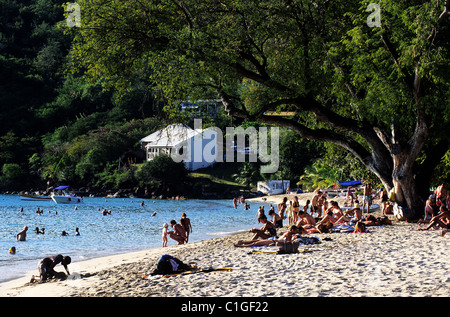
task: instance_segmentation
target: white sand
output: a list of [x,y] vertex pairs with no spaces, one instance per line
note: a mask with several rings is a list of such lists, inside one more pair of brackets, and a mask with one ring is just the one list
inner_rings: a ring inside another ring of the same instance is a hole
[[[315,234],[323,242],[317,245],[301,246],[300,249],[309,249],[313,252],[281,255],[275,254],[249,254],[253,248],[237,248],[232,245],[240,239],[250,239],[250,233],[245,233],[193,243],[107,257],[69,264],[72,273],[77,278],[30,285],[29,277],[0,284],[0,296],[150,296],[191,297],[206,296],[213,297],[234,296],[238,297],[347,296],[355,297],[364,296],[434,296],[446,297],[450,295],[450,233],[444,237],[440,237],[440,231],[416,231],[421,225],[393,221],[393,225],[381,227],[369,227],[369,233],[356,234],[348,233]],[[185,263],[195,264],[202,268],[232,266],[233,272],[201,273],[158,279],[144,280],[142,276],[151,272],[158,258],[166,253],[177,257]],[[259,250],[276,250],[276,247],[266,247]],[[323,241],[327,236],[333,241]]]

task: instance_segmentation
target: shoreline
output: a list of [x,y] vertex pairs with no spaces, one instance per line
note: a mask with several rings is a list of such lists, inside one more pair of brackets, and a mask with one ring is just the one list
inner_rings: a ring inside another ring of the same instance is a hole
[[[450,266],[447,261],[450,256],[448,239],[439,236],[440,231],[416,232],[412,223],[395,223],[391,226],[370,228],[370,232],[365,234],[337,233],[315,235],[323,242],[317,245],[302,246],[298,249],[309,249],[310,253],[284,254],[251,254],[252,248],[236,248],[233,244],[241,239],[248,239],[251,234],[243,233],[181,245],[159,248],[93,259],[71,264],[69,268],[77,278],[58,281],[54,280],[45,283],[29,284],[29,276],[0,285],[0,296],[19,297],[222,297],[289,297],[296,296],[319,297],[337,296],[354,297],[374,296],[379,297],[410,297],[421,296],[448,297],[450,293]],[[202,268],[232,266],[232,272],[197,274],[158,279],[145,280],[141,277],[152,272],[157,261],[162,254],[170,254],[189,264],[195,264]],[[274,247],[255,248],[263,252],[277,249]],[[326,236],[332,241],[323,241]]]
[[[440,237],[440,231],[416,231],[422,226],[414,223],[398,222],[390,216],[393,225],[370,227],[368,233],[344,233],[308,234],[320,238],[321,244],[299,246],[299,250],[307,250],[311,252],[278,255],[273,253],[277,247],[237,248],[233,245],[239,240],[249,240],[252,234],[245,232],[185,244],[121,254],[71,263],[69,269],[76,279],[54,280],[44,283],[28,284],[31,274],[37,274],[37,269],[25,277],[0,284],[0,296],[21,297],[246,297],[363,297],[367,296],[382,297],[416,297],[421,296],[448,297],[450,293],[450,244],[448,236]],[[232,267],[232,272],[203,273],[148,280],[141,277],[153,271],[157,261],[162,254],[171,254],[187,264],[194,264],[201,268]],[[280,197],[268,196],[266,202],[278,202]],[[247,199],[256,203],[260,198]],[[379,217],[380,211],[370,213]],[[64,271],[59,264],[55,270]],[[279,232],[287,230],[286,224]],[[253,253],[255,249],[263,252]]]
[[[148,268],[143,270],[142,276],[150,274],[153,266],[162,254],[170,253],[177,257],[179,253],[183,254],[190,253],[190,250],[212,243],[220,243],[221,240],[228,240],[232,237],[239,239],[247,235],[247,233],[237,232],[225,236],[192,242],[182,245],[172,245],[164,248],[160,247],[97,257],[81,261],[73,262],[68,266],[71,275],[65,279],[59,280],[53,279],[43,283],[31,283],[29,282],[32,275],[38,275],[38,270],[36,269],[25,272],[23,277],[16,278],[0,283],[0,297],[61,297],[76,296],[66,287],[84,288],[96,283],[95,279],[89,279],[100,273],[115,269],[121,266],[132,264],[138,265],[139,262],[150,261],[142,264]],[[59,265],[54,270],[64,272],[63,267]]]

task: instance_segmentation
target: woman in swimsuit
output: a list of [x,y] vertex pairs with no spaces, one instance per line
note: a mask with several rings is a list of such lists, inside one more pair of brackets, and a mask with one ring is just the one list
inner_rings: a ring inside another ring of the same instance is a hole
[[244,247],[261,246],[265,246],[276,245],[277,242],[289,242],[296,238],[296,235],[300,235],[304,232],[303,228],[299,228],[294,225],[292,225],[289,230],[289,231],[286,232],[278,239],[275,237],[267,239],[261,240],[254,240],[246,241],[242,240],[238,241],[235,245],[235,247]]
[[275,225],[275,228],[282,228],[283,226],[283,220],[280,216],[275,213],[276,212],[272,210],[269,212],[269,216],[273,217],[272,223]]
[[252,237],[252,240],[256,240],[259,238],[266,239],[277,236],[276,229],[275,225],[271,222],[267,221],[267,217],[265,215],[261,215],[260,219],[258,220],[264,225],[259,229],[253,228],[249,231],[256,234]]
[[298,217],[299,207],[299,203],[297,195],[296,197],[295,195],[294,199],[292,207],[293,207],[293,222],[294,224],[297,223]]

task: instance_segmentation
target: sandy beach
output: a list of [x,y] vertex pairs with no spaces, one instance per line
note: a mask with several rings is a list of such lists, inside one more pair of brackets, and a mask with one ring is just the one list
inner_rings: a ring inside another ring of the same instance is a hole
[[[250,239],[251,234],[246,232],[204,241],[106,257],[70,264],[71,275],[68,279],[32,284],[28,283],[32,274],[37,274],[37,269],[23,278],[0,284],[0,296],[24,297],[149,297],[347,297],[362,297],[366,296],[385,297],[420,297],[424,296],[445,297],[450,296],[450,256],[449,233],[444,237],[440,237],[440,230],[416,231],[424,225],[395,221],[391,215],[392,225],[369,227],[369,233],[344,233],[312,234],[320,239],[321,243],[312,245],[301,245],[299,249],[311,251],[293,254],[276,254],[266,252],[277,250],[277,247],[238,248],[233,245],[238,241]],[[143,279],[144,275],[151,273],[162,254],[170,254],[189,264],[194,264],[201,268],[233,267],[231,272],[200,273],[163,278]],[[285,195],[268,197],[268,201],[278,202]],[[300,203],[309,198],[308,194],[299,195]],[[256,206],[259,198],[251,201]],[[63,267],[57,266],[56,270],[63,271]],[[379,211],[372,214],[379,217]],[[257,250],[264,252],[260,253],[251,252]],[[288,230],[286,226],[279,231]]]

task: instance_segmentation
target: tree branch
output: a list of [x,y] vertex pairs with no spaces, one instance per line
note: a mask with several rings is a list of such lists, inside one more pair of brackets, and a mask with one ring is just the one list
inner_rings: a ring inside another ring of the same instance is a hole
[[385,32],[381,34],[381,38],[386,48],[390,54],[394,61],[394,62],[401,73],[405,76],[404,81],[404,82],[411,91],[414,91],[414,79],[412,75],[410,74],[406,68],[401,66],[399,62],[399,56],[397,51],[394,46]]

